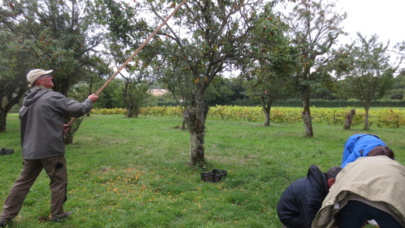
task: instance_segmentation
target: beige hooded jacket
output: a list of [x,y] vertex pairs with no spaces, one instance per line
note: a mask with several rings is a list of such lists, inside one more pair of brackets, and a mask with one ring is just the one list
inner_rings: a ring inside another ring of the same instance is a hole
[[320,228],[333,227],[337,225],[334,220],[334,216],[347,202],[350,197],[359,196],[370,201],[377,202],[389,210],[391,215],[394,216],[405,228],[405,167],[398,162],[385,156],[377,156],[373,157],[363,157],[347,165],[338,175],[335,183],[330,189],[328,194],[324,200],[322,206],[312,223],[312,228]]

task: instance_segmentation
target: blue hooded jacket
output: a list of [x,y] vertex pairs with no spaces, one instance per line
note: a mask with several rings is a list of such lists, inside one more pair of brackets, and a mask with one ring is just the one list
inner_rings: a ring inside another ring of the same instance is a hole
[[374,148],[378,146],[386,146],[386,145],[378,136],[369,134],[356,134],[349,137],[344,146],[344,149],[342,159],[342,163],[341,167],[343,168],[344,167],[349,163],[354,161],[358,158],[367,156],[370,151]]

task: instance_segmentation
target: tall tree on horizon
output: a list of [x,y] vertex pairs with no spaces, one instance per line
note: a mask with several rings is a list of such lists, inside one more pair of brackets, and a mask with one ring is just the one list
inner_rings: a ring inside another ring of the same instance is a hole
[[[258,13],[266,1],[258,0],[240,0],[234,1],[212,0],[188,0],[177,13],[158,33],[156,37],[144,48],[135,61],[141,67],[153,67],[156,76],[161,73],[160,77],[169,79],[173,82],[181,83],[188,90],[183,93],[189,105],[185,111],[184,117],[190,134],[190,166],[205,167],[205,123],[209,109],[206,99],[206,91],[215,78],[222,76],[224,72],[236,66],[239,60],[244,57],[248,38]],[[137,20],[130,23],[129,25],[139,29],[133,30],[140,37],[144,36],[160,25],[163,21],[181,1],[177,0],[164,0],[160,1],[144,1],[135,7],[140,12]],[[126,29],[126,27],[118,27],[117,34]],[[143,14],[147,20],[141,20]],[[128,25],[125,21],[121,25]]]
[[[245,56],[245,52],[248,39],[259,11],[262,7],[265,1],[255,0],[239,0],[235,1],[209,0],[202,1],[198,0],[188,0],[173,22],[173,26],[169,25],[162,33],[160,37],[162,44],[158,54],[162,59],[167,58],[173,60],[178,59],[182,61],[180,72],[183,77],[189,78],[188,82],[193,92],[190,102],[190,107],[186,110],[184,115],[190,134],[190,157],[189,164],[192,166],[205,167],[205,133],[205,122],[209,111],[209,107],[206,101],[206,91],[216,77],[221,77],[224,72],[236,66],[238,61]],[[155,16],[161,18],[161,12],[156,9],[161,9],[161,4],[154,2],[149,2],[150,7]]]
[[312,124],[312,119],[310,110],[311,88],[314,82],[327,82],[331,80],[330,73],[333,69],[328,67],[334,60],[331,54],[332,46],[336,43],[339,36],[344,34],[341,24],[347,15],[334,12],[335,4],[324,0],[318,0],[314,1],[306,0],[296,2],[291,13],[285,18],[290,27],[290,35],[292,43],[298,50],[299,65],[297,73],[294,76],[295,83],[299,91],[303,107],[302,117],[305,127],[305,132],[307,137],[313,137],[314,135]]
[[378,35],[373,35],[369,39],[358,32],[358,39],[353,44],[348,47],[348,52],[352,61],[352,66],[349,71],[345,73],[345,77],[343,90],[353,97],[360,100],[363,105],[365,112],[364,125],[363,130],[370,130],[369,115],[369,110],[374,101],[383,97],[392,87],[394,82],[393,77],[394,72],[398,69],[398,66],[392,66],[390,63],[390,57],[387,52],[389,44],[385,45],[382,43],[378,42]]
[[242,74],[246,79],[247,91],[250,98],[259,100],[265,117],[264,126],[270,126],[270,113],[273,102],[278,100],[287,98],[294,93],[291,75],[296,71],[297,64],[296,51],[290,44],[290,39],[285,35],[288,28],[273,11],[273,4],[268,4],[257,19],[256,25],[253,29],[249,40],[250,44],[247,50],[247,56],[242,63]]

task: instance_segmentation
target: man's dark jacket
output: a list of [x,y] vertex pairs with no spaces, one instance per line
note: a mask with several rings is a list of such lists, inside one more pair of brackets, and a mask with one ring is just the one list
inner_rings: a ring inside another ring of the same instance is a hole
[[89,99],[87,99],[81,103],[74,100],[70,99],[59,93],[51,90],[40,87],[34,87],[25,93],[25,96],[22,107],[20,110],[20,118],[21,122],[20,126],[22,149],[23,159],[28,160],[42,159],[65,155],[64,134],[64,122],[67,117],[79,117],[89,112],[93,106],[93,102]]
[[307,177],[296,180],[290,185],[287,188],[282,195],[277,206],[278,215],[281,222],[289,228],[310,228],[312,220],[315,218],[317,211],[322,207],[322,203],[328,192],[326,174],[321,172],[317,166],[311,165],[308,171]]

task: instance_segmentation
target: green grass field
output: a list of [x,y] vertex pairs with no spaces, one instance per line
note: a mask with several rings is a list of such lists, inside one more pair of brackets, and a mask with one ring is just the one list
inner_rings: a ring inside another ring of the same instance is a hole
[[[59,224],[41,223],[38,218],[49,214],[50,201],[49,180],[43,172],[32,188],[19,215],[11,227],[29,228],[34,227],[174,227],[281,227],[275,208],[281,193],[291,182],[306,175],[309,166],[316,163],[325,173],[329,167],[339,165],[344,143],[349,136],[356,133],[363,133],[361,125],[352,127],[352,130],[343,130],[343,126],[333,126],[320,123],[314,124],[315,138],[305,138],[303,124],[273,124],[269,127],[263,127],[261,122],[228,121],[208,119],[205,141],[205,154],[208,167],[204,170],[189,167],[189,132],[175,128],[182,123],[180,117],[154,117],[126,118],[121,115],[93,115],[85,118],[71,145],[66,148],[69,175],[68,200],[65,205],[65,210],[75,212],[70,218]],[[0,148],[15,148],[15,154],[0,157],[0,207],[2,207],[9,190],[21,169],[21,153],[19,133],[19,122],[17,114],[10,114],[8,118],[7,131],[0,134]],[[405,144],[403,128],[378,128],[376,126],[366,133],[377,134],[393,149],[399,162],[405,165]],[[215,168],[227,170],[228,176],[218,183],[201,182],[200,173],[210,171]]]

